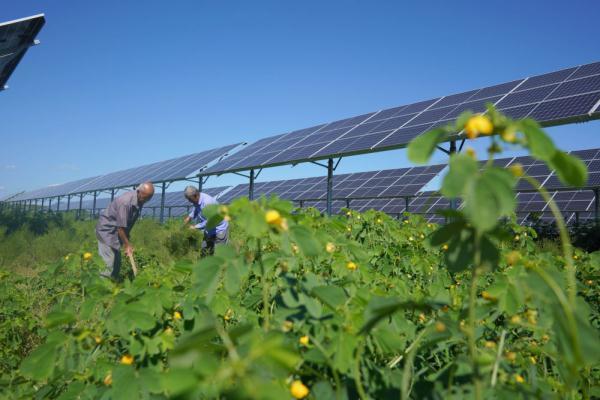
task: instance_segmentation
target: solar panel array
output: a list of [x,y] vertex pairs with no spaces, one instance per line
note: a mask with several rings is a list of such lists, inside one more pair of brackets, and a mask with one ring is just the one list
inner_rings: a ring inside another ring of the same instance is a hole
[[17,66],[31,45],[35,44],[35,39],[46,21],[43,14],[17,20],[0,23],[0,91],[5,89],[7,82]]
[[88,178],[27,192],[15,197],[13,201],[53,197],[78,193],[84,193],[115,188],[134,186],[147,181],[157,182],[181,180],[227,154],[231,150],[240,145],[239,143],[198,153],[128,169],[90,178]]
[[[581,221],[590,220],[595,218],[594,211],[595,203],[594,193],[589,190],[579,190],[577,191],[560,191],[550,192],[550,196],[557,205],[567,223],[573,223],[578,219]],[[525,223],[533,217],[539,218],[543,221],[550,221],[555,219],[546,201],[537,193],[519,193],[517,196],[517,219],[519,223]]]
[[455,120],[463,111],[484,112],[487,103],[493,103],[506,114],[514,118],[533,117],[545,127],[569,122],[600,118],[600,62],[596,62],[501,84],[370,113],[266,138],[258,141],[231,157],[208,168],[204,174],[218,174],[286,164],[403,147],[415,137],[435,127],[444,125]]
[[[334,175],[333,180],[333,199],[388,198],[414,195],[443,169],[445,165],[434,165],[425,167],[416,167],[375,171]],[[275,194],[281,198],[295,201],[320,200],[326,199],[326,177],[314,177],[301,179],[261,182],[255,183],[254,191],[255,197],[264,196]],[[242,184],[236,186],[222,197],[221,202],[228,203],[239,197],[248,195],[249,184]]]
[[[563,183],[559,180],[558,175],[547,167],[544,163],[529,156],[520,156],[522,157],[504,158],[495,160],[496,165],[504,167],[518,164],[522,165],[525,173],[539,181],[542,186],[548,190],[561,189],[567,189]],[[576,156],[582,160],[588,170],[588,180],[584,188],[596,188],[600,187],[600,149],[589,149],[585,150],[570,151],[569,154]],[[517,184],[516,191],[526,191],[535,189],[527,182],[521,179]]]

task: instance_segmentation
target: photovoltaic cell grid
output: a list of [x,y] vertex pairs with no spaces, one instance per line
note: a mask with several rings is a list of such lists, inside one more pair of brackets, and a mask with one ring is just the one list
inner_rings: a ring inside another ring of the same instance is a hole
[[506,114],[514,118],[533,117],[544,126],[548,126],[600,117],[598,108],[600,101],[600,63],[596,62],[501,84],[366,114],[259,140],[234,156],[207,169],[205,174],[217,174],[340,156],[403,147],[413,138],[435,127],[444,125],[455,120],[463,111],[484,112],[487,103],[493,103]]
[[[551,197],[556,203],[567,223],[574,223],[578,217],[580,221],[589,220],[594,218],[594,209],[595,203],[594,192],[587,190],[575,190],[573,191],[556,191],[550,193]],[[534,216],[546,221],[555,220],[546,201],[537,193],[518,193],[517,198],[517,219],[519,223],[527,223]]]
[[35,39],[45,23],[45,19],[43,15],[38,15],[17,20],[0,23],[0,91],[4,89],[8,80],[27,51],[29,47],[35,44]]
[[[543,187],[550,190],[555,189],[565,189],[565,185],[561,182],[555,172],[550,170],[544,163],[529,156],[521,156],[523,157],[506,158],[495,160],[498,166],[509,166],[517,164],[522,164],[525,173],[539,181]],[[588,149],[568,152],[569,154],[577,156],[581,159],[588,169],[588,181],[584,187],[589,188],[596,188],[600,187],[600,149]],[[526,191],[535,189],[527,182],[521,179],[517,184],[516,191]]]
[[[332,189],[333,199],[386,198],[405,196],[411,196],[415,194],[444,168],[444,164],[424,167],[416,167],[334,175]],[[326,176],[309,178],[255,183],[254,197],[267,196],[275,194],[281,198],[294,201],[321,200],[326,200]],[[242,184],[235,187],[223,196],[222,201],[227,204],[236,198],[248,195],[249,184]]]
[[53,197],[79,193],[83,193],[137,185],[146,181],[158,182],[180,180],[201,169],[211,162],[222,157],[241,143],[239,143],[181,157],[115,172],[91,178],[87,178],[59,185],[50,186],[45,188],[23,193],[10,201],[15,201]]

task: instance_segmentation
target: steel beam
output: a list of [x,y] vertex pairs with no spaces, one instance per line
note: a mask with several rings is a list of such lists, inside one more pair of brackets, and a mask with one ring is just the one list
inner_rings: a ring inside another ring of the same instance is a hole
[[332,200],[333,192],[332,194],[333,174],[334,167],[333,164],[333,159],[329,157],[327,165],[327,207],[326,209],[328,217],[332,215]]

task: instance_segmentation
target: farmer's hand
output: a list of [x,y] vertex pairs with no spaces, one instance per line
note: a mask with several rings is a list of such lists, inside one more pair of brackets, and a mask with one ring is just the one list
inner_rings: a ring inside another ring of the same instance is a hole
[[131,244],[126,244],[125,247],[125,253],[128,257],[133,256],[134,250],[133,246],[129,245]]
[[189,229],[193,230],[198,229],[193,225],[191,225],[190,224]]

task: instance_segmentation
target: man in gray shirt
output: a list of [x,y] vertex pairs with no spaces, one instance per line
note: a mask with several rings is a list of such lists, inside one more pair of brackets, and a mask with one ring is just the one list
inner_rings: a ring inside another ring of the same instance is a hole
[[154,193],[154,185],[150,182],[146,182],[138,186],[135,191],[128,192],[118,197],[112,202],[107,207],[100,215],[96,228],[96,234],[98,241],[99,254],[106,263],[106,268],[100,275],[120,282],[119,274],[121,261],[120,248],[123,247],[127,256],[133,255],[134,249],[129,240],[130,231],[138,218],[142,207],[145,203],[151,199]]

